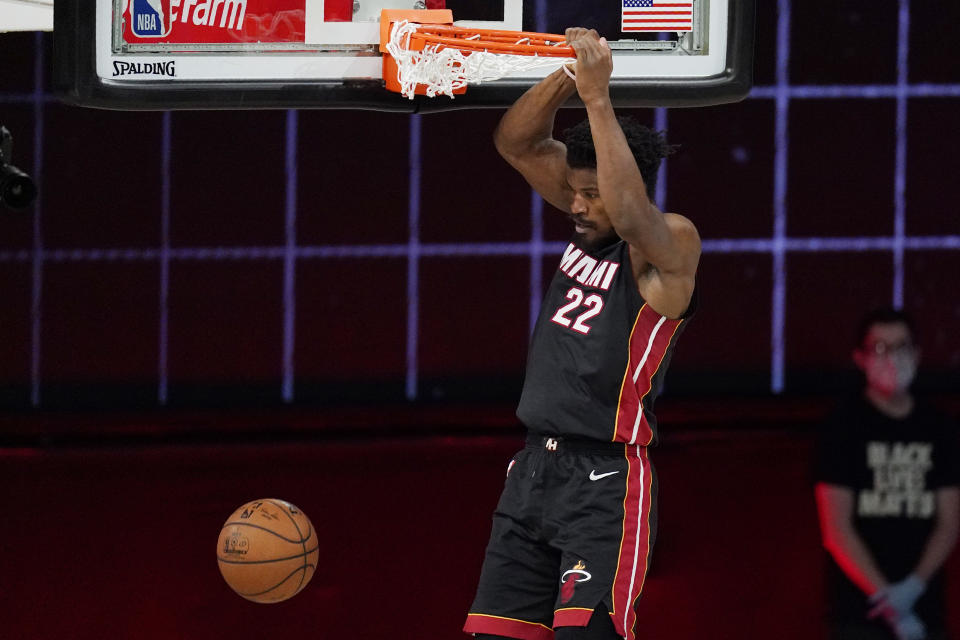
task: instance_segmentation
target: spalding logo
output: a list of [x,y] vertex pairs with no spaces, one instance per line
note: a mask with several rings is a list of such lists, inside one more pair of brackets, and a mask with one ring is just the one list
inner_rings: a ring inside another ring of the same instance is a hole
[[175,77],[176,73],[175,60],[148,63],[113,61],[113,77],[129,75],[145,75]]

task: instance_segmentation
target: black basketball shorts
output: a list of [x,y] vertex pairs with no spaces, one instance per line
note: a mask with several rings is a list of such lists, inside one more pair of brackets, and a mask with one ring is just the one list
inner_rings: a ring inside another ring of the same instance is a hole
[[606,605],[618,634],[628,640],[635,640],[635,605],[643,587],[656,531],[656,478],[645,447],[615,443],[576,441],[530,435],[525,446],[509,464],[505,486],[493,518],[493,525],[476,596],[464,627],[464,632],[490,634],[525,640],[552,640],[554,627],[586,626],[599,603]]

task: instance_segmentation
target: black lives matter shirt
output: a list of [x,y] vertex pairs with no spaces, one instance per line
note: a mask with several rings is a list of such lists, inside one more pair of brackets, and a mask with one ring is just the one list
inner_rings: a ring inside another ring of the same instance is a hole
[[[916,567],[936,520],[936,489],[960,485],[960,460],[958,455],[956,425],[929,406],[919,402],[911,415],[902,420],[892,419],[879,412],[861,396],[845,401],[825,424],[819,446],[816,481],[848,487],[854,491],[854,526],[875,559],[880,570],[889,581],[900,581]],[[833,558],[828,558],[828,575],[831,615],[835,620],[865,620],[867,609],[866,596],[847,578]],[[942,576],[937,575],[914,609],[928,626],[942,624],[944,594]]]
[[657,428],[653,407],[676,342],[695,306],[694,301],[681,319],[669,319],[654,311],[641,297],[631,268],[628,243],[621,241],[599,250],[590,252],[572,242],[566,248],[542,304],[529,349],[525,380],[517,415],[533,434],[618,442],[648,446],[656,444]]

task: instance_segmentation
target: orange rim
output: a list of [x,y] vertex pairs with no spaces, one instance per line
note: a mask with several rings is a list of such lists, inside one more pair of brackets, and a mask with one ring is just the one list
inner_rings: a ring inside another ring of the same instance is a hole
[[421,50],[427,43],[469,51],[487,51],[520,55],[531,55],[575,58],[575,52],[571,46],[550,43],[561,43],[566,41],[563,35],[529,32],[464,28],[444,25],[426,24],[419,26],[417,32],[411,34],[409,49],[414,50]]

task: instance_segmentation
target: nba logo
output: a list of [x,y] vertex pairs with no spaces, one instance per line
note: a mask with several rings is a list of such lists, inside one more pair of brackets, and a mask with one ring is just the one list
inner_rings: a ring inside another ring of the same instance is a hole
[[138,37],[162,37],[168,35],[171,29],[171,0],[130,0],[130,14],[131,28],[134,35]]

